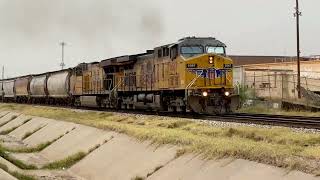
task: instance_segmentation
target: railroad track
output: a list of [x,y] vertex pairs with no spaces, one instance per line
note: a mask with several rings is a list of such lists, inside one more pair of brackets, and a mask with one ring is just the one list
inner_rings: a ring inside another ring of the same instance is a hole
[[[276,115],[264,114],[256,114],[240,113],[236,113],[224,115],[202,115],[190,113],[180,113],[158,112],[148,111],[126,110],[98,109],[94,108],[84,107],[78,108],[66,106],[62,106],[42,105],[36,104],[36,106],[50,107],[61,108],[67,108],[84,110],[108,112],[126,113],[136,115],[140,114],[143,115],[153,115],[165,117],[173,117],[191,119],[201,120],[216,121],[233,122],[238,123],[246,123],[266,125],[279,126],[300,128],[313,129],[320,129],[320,117],[295,116]],[[33,104],[29,106],[34,106]]]
[[[156,115],[163,116],[176,117],[183,118],[203,120],[220,121],[228,122],[243,123],[247,123],[265,125],[279,126],[290,127],[310,129],[319,129],[320,131],[320,117],[295,116],[278,115],[264,114],[258,114],[240,113],[236,113],[224,115],[201,115],[188,113],[186,114],[180,114],[178,113],[176,114],[164,112],[161,112]],[[150,113],[151,112],[145,112],[145,111],[141,114],[154,115],[155,115],[154,112]]]
[[223,121],[233,122],[248,123],[258,124],[269,125],[278,126],[293,127],[297,128],[316,129],[320,129],[320,117],[316,117],[296,116],[274,115],[262,114],[254,114],[238,113],[234,113],[236,114],[232,114],[220,116],[216,115],[212,116],[203,116],[202,119],[213,120],[218,121],[216,120]]

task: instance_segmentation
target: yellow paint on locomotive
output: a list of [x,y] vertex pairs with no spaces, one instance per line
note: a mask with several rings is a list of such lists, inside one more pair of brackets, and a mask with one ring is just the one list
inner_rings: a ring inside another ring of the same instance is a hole
[[[233,61],[229,58],[214,54],[204,54],[199,56],[188,59],[184,62],[186,63],[185,67],[185,78],[186,84],[185,89],[190,85],[189,89],[221,89],[219,88],[232,89],[233,87],[233,71],[232,69],[233,65]],[[199,76],[203,69],[207,70],[206,77]],[[191,85],[190,83],[195,79],[196,77],[196,81]],[[210,58],[212,58],[212,63],[210,63]],[[225,68],[225,64],[227,67],[229,68]],[[191,68],[186,68],[189,66]],[[197,75],[199,77],[197,80]],[[194,66],[194,68],[191,67]]]
[[77,76],[75,73],[71,75],[70,80],[70,90],[71,94],[75,96],[79,96],[83,94],[83,79],[82,75]]
[[[121,71],[116,74],[117,83],[121,84],[118,89],[120,91],[129,91],[133,89],[139,91],[143,91],[172,90],[197,89],[218,89],[222,88],[229,89],[233,89],[233,73],[232,69],[233,65],[233,61],[229,58],[215,54],[204,54],[189,58],[185,58],[179,55],[176,59],[172,60],[168,57],[159,59],[153,57],[142,59],[135,64],[133,69],[129,71]],[[210,77],[196,77],[201,73],[196,70],[206,69],[212,73],[207,73]],[[124,81],[125,78],[129,78],[131,75],[131,83],[130,88]],[[211,65],[209,61],[210,56],[215,60]],[[187,67],[194,64],[194,68],[189,68]],[[224,68],[226,64],[229,68]],[[191,82],[196,79],[193,84]],[[220,75],[216,72],[220,72]]]
[[104,71],[99,65],[98,63],[94,64],[87,64],[87,68],[83,70],[83,93],[94,94],[99,94],[103,92],[104,90],[103,84],[104,80],[104,75],[105,77]]

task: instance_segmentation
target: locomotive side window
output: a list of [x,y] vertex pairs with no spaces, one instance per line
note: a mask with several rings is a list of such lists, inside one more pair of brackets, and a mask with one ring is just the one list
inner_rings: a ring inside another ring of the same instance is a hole
[[171,47],[170,52],[170,57],[172,60],[176,58],[178,55],[177,46],[173,46],[175,47]]
[[166,56],[169,56],[170,52],[169,54],[169,48],[166,48]]

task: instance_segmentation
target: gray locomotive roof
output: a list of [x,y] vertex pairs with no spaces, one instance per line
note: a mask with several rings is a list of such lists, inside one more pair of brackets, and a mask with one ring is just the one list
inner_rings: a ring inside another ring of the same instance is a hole
[[194,44],[199,44],[203,45],[203,44],[207,45],[218,46],[226,47],[226,45],[220,41],[212,37],[185,37],[187,38],[183,38],[179,40],[177,44],[181,45]]
[[149,55],[153,55],[154,50],[148,50],[144,53],[129,55],[121,56],[107,59],[103,60],[100,62],[100,66],[104,67],[105,66],[120,65],[122,63],[126,63],[130,62],[134,63],[137,59],[139,57],[147,56]]
[[155,48],[167,47],[171,47],[177,45],[181,46],[188,45],[204,45],[219,46],[226,47],[226,45],[222,42],[213,37],[186,37],[181,39],[180,39],[175,43],[173,43],[157,47]]

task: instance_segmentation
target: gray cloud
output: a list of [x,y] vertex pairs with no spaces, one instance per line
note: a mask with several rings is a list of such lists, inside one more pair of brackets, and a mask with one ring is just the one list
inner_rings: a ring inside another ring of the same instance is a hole
[[[233,1],[203,0],[194,1],[176,0],[142,0],[136,1],[128,0],[0,0],[0,65],[6,66],[8,76],[13,76],[55,70],[59,68],[60,52],[59,41],[67,41],[66,54],[66,64],[70,67],[82,62],[98,61],[108,57],[141,52],[156,46],[172,42],[184,36],[215,36],[226,43],[230,54],[275,55],[295,55],[295,22],[293,16],[294,1],[286,1],[272,0],[264,1],[242,0]],[[320,25],[317,20],[320,16],[320,13],[317,8],[320,4],[319,0],[301,1],[303,16],[301,20],[301,47],[304,55],[319,54],[320,40],[318,33],[320,29]]]

